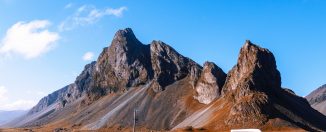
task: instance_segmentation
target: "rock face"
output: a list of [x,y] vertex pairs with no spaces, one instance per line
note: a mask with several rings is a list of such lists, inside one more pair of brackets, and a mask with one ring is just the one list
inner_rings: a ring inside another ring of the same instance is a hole
[[215,99],[220,97],[222,88],[225,82],[226,76],[226,75],[223,71],[223,70],[213,63],[211,62],[205,62],[203,70],[199,79],[197,83],[195,88],[198,94],[199,95],[194,97],[201,103],[208,104],[212,102]]
[[157,89],[161,89],[170,84],[171,84],[176,81],[184,78],[189,75],[189,76],[193,76],[194,80],[196,79],[199,74],[199,70],[201,70],[201,67],[196,63],[190,59],[185,57],[181,55],[177,52],[171,47],[160,41],[153,41],[150,46],[151,52],[151,60],[154,73],[154,78],[160,86],[161,87]]
[[131,29],[128,28],[124,30],[119,30],[115,35],[110,47],[104,49],[97,61],[96,68],[94,76],[94,83],[95,87],[108,90],[110,92],[124,91],[127,90],[126,88],[139,85],[144,84],[153,77],[153,73],[149,59],[150,59],[150,55],[149,46],[144,45],[136,38]]
[[281,79],[279,71],[277,69],[275,59],[272,53],[268,50],[257,46],[253,44],[249,41],[247,41],[241,49],[237,64],[229,73],[227,78],[226,83],[223,89],[224,96],[232,97],[235,101],[235,105],[231,109],[229,117],[227,121],[231,124],[243,123],[251,120],[255,120],[259,124],[263,123],[268,119],[264,114],[266,111],[263,109],[270,109],[270,101],[268,96],[273,94],[281,89]]
[[94,98],[105,95],[107,93],[126,92],[129,88],[145,84],[152,80],[155,80],[155,88],[152,88],[157,92],[163,90],[168,85],[187,76],[198,76],[201,69],[201,67],[192,60],[181,55],[168,45],[160,41],[154,41],[149,45],[142,44],[135,36],[133,31],[129,28],[123,30],[119,30],[115,35],[110,47],[104,49],[97,61],[93,84],[94,85],[92,90]]
[[[127,28],[116,33],[110,46],[104,49],[96,62],[89,63],[77,78],[75,82],[45,97],[27,114],[11,122],[6,126],[23,127],[34,127],[37,131],[64,130],[130,131],[133,124],[133,114],[136,109],[137,127],[143,131],[158,130],[174,130],[189,126],[216,131],[227,131],[232,128],[259,128],[263,130],[292,130],[303,129],[309,131],[326,131],[326,117],[311,107],[306,99],[297,96],[292,90],[281,88],[281,77],[276,65],[274,55],[268,50],[260,47],[247,41],[241,49],[237,63],[227,75],[217,66],[211,62],[206,62],[203,68],[189,58],[183,56],[170,46],[161,41],[154,41],[147,45],[141,43],[135,36],[131,29]],[[320,97],[311,99],[312,103],[321,101]]]
[[268,50],[257,46],[252,44],[248,39],[242,48],[241,48],[239,57],[237,65],[233,67],[233,69],[229,72],[228,76],[227,81],[223,90],[224,93],[233,92],[237,90],[239,91],[236,96],[238,97],[245,96],[251,92],[249,91],[258,91],[270,93],[276,90],[281,88],[281,79],[279,71],[277,69],[275,59],[272,53]]
[[312,92],[307,96],[305,97],[313,108],[314,108],[325,115],[326,115],[326,84],[322,86],[321,86]]
[[73,97],[75,99],[76,99],[82,96],[83,93],[89,91],[93,78],[93,74],[95,70],[95,68],[96,62],[94,61],[89,64],[87,64],[84,68],[84,69],[81,73],[76,79],[73,86],[77,88],[75,89],[68,90]]
[[[230,112],[225,121],[227,125],[234,127],[240,126],[238,127],[262,126],[272,122],[271,119],[277,118],[281,119],[283,123],[278,123],[283,125],[290,124],[294,126],[303,126],[311,131],[322,130],[326,129],[320,122],[326,122],[325,117],[324,117],[310,107],[308,103],[305,99],[295,95],[294,92],[289,92],[289,90],[281,88],[281,79],[280,74],[277,68],[274,56],[270,51],[253,44],[249,41],[246,42],[240,51],[237,65],[229,72],[223,90],[223,97],[232,102]],[[306,112],[299,111],[297,109],[304,110]]]
[[41,99],[36,106],[35,106],[27,113],[29,114],[33,114],[38,112],[41,111],[47,107],[56,103],[58,103],[62,101],[65,96],[65,95],[67,92],[69,86],[67,86],[63,88],[56,91]]

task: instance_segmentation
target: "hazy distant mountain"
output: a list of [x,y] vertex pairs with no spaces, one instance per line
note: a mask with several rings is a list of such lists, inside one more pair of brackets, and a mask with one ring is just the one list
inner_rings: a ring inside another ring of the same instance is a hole
[[258,128],[264,130],[293,130],[326,131],[326,117],[311,107],[307,100],[294,94],[291,90],[281,88],[281,77],[276,65],[274,55],[267,49],[262,48],[248,41],[241,48],[238,62],[228,74],[212,62],[206,62],[203,67],[192,60],[180,54],[170,46],[161,41],[155,41],[147,45],[143,44],[136,38],[131,29],[127,28],[116,33],[110,46],[103,50],[96,62],[86,65],[84,69],[75,82],[45,97],[25,115],[7,124],[12,127],[32,127],[37,130],[43,131],[54,130],[92,130],[115,131],[130,131],[133,125],[135,111],[137,120],[136,129],[144,131],[153,130],[182,131],[186,129],[196,129],[216,131],[234,128]]
[[312,92],[307,96],[306,97],[307,101],[308,100],[312,107],[319,111],[325,115],[326,115],[326,84],[318,88]]
[[14,119],[15,118],[16,118],[23,115],[24,114],[28,112],[24,110],[5,111],[1,110],[0,111],[0,126],[6,123],[7,122],[8,122]]

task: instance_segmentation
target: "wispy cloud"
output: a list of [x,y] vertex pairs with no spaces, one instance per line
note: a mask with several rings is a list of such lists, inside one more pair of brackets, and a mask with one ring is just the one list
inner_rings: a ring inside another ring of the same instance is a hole
[[37,57],[51,49],[54,43],[58,41],[60,37],[58,33],[49,31],[48,28],[50,26],[50,22],[47,20],[33,20],[35,21],[27,22],[18,22],[12,26],[8,29],[5,36],[0,43],[1,43],[0,52],[0,54],[10,55],[11,54],[19,54],[26,58],[27,59],[29,59]]
[[64,8],[67,9],[72,7],[73,5],[73,3],[69,3],[67,4],[66,4]]
[[91,5],[84,5],[80,7],[79,7],[72,16],[67,17],[64,21],[62,21],[58,27],[59,29],[59,31],[71,30],[77,27],[96,23],[98,21],[103,17],[105,16],[109,16],[122,17],[125,10],[126,12],[127,8],[128,7],[123,6],[118,8],[113,8],[97,9],[95,6]]
[[95,54],[91,52],[86,52],[83,56],[82,58],[84,61],[88,61],[93,60],[94,55]]
[[122,17],[123,13],[123,12],[127,10],[127,7],[123,7],[125,6],[115,9],[110,8],[106,9],[105,14],[117,16],[115,17]]

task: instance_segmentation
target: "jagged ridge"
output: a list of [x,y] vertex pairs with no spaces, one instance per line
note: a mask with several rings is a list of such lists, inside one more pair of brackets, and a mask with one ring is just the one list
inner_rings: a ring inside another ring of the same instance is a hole
[[93,93],[90,93],[91,100],[96,100],[99,96],[103,96],[107,93],[118,92],[124,92],[128,90],[128,88],[146,84],[152,80],[155,80],[155,86],[154,90],[157,92],[162,90],[169,85],[188,76],[192,76],[195,80],[201,69],[199,65],[190,59],[181,55],[171,47],[160,41],[154,41],[149,45],[142,44],[135,36],[131,29],[127,27],[127,29],[118,31],[115,35],[110,47],[104,49],[97,61],[96,68],[94,75],[93,85]]
[[326,130],[322,124],[326,121],[325,117],[311,108],[306,100],[285,89],[281,88],[281,77],[276,65],[274,56],[269,50],[262,48],[247,41],[241,49],[237,65],[226,75],[218,66],[209,62],[205,63],[203,68],[190,59],[181,55],[171,47],[160,41],[154,41],[148,45],[142,44],[135,36],[131,29],[127,28],[116,33],[110,46],[104,49],[97,61],[85,66],[84,70],[74,83],[63,88],[44,98],[31,110],[29,114],[24,116],[18,126],[36,126],[41,125],[45,128],[52,129],[61,126],[73,129],[97,130],[104,127],[111,131],[122,130],[128,131],[133,122],[129,118],[133,113],[133,109],[137,108],[140,116],[139,125],[152,130],[174,130],[188,126],[201,127],[213,130],[226,130],[232,128],[255,127],[268,130],[272,128],[299,128],[312,131]]

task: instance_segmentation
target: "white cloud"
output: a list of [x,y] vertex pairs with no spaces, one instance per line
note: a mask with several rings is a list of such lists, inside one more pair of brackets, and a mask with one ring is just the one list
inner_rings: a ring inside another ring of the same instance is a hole
[[51,49],[51,48],[55,42],[59,40],[60,37],[58,33],[48,31],[48,27],[50,26],[50,22],[46,20],[35,20],[27,23],[25,22],[18,22],[12,26],[8,29],[5,36],[1,41],[0,53],[3,54],[9,55],[13,53],[22,55],[27,59],[29,59],[37,57]]
[[8,102],[9,100],[8,95],[8,91],[4,86],[0,86],[0,110],[25,110],[29,109],[35,105],[36,105],[37,102],[36,101],[28,100],[19,100],[12,102]]
[[83,55],[82,59],[85,61],[89,61],[93,59],[94,55],[95,54],[91,52],[87,52]]
[[2,102],[8,99],[7,95],[8,91],[7,90],[4,86],[0,86],[0,102]]
[[127,10],[127,7],[124,6],[119,8],[113,9],[115,8],[97,9],[95,6],[91,5],[84,5],[80,7],[79,7],[72,16],[67,17],[64,21],[62,21],[58,27],[60,32],[61,31],[71,30],[73,29],[80,26],[83,26],[95,23],[105,16],[109,16],[122,17],[123,13],[123,12]]
[[114,9],[110,8],[106,9],[105,13],[116,16],[116,17],[120,17],[124,14],[122,13],[127,10],[127,7],[124,6],[116,9]]
[[66,4],[64,8],[67,9],[72,7],[74,5],[71,3],[67,3],[69,4]]
[[28,100],[18,100],[16,101],[11,103],[3,104],[0,105],[0,110],[26,110],[31,108],[37,104],[37,102],[36,101]]

